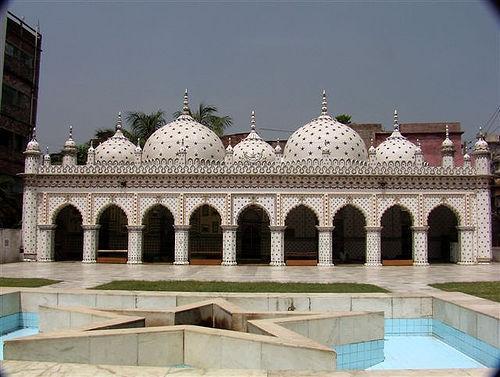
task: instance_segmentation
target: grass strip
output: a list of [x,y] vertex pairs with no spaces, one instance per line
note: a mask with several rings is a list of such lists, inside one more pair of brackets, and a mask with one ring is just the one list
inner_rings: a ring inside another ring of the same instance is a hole
[[234,282],[212,281],[197,281],[193,280],[179,281],[156,281],[134,280],[118,280],[94,287],[93,289],[112,290],[162,291],[195,292],[235,292],[268,293],[366,293],[389,292],[381,287],[369,284],[343,283],[289,283],[267,282]]
[[61,281],[48,279],[30,278],[18,278],[0,277],[0,286],[3,287],[39,287],[54,284]]
[[482,282],[448,282],[444,283],[430,284],[430,286],[446,291],[461,292],[475,296],[498,302],[500,302],[500,281],[484,281]]

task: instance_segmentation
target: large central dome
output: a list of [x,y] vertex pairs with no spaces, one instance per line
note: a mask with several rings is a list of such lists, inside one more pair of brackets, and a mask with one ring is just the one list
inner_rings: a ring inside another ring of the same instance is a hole
[[367,160],[367,153],[365,145],[362,139],[356,131],[332,118],[327,112],[326,93],[323,91],[322,111],[320,116],[300,128],[293,133],[287,142],[284,151],[284,159],[290,161],[299,161],[305,159],[318,159],[322,158],[326,147],[329,151],[331,159],[342,160]]
[[142,158],[143,162],[151,162],[171,159],[175,159],[182,146],[184,146],[187,159],[195,159],[209,161],[223,161],[225,154],[225,149],[219,137],[211,130],[205,126],[195,121],[189,113],[187,90],[184,96],[183,114],[173,121],[163,126],[157,130],[149,137],[144,146]]

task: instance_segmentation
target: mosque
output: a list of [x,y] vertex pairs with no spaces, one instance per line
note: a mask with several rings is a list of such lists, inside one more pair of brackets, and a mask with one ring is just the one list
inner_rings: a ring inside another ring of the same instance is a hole
[[295,131],[283,148],[278,142],[274,148],[258,135],[254,112],[251,117],[251,130],[246,138],[234,146],[230,144],[225,149],[218,135],[190,117],[187,91],[182,113],[178,118],[156,130],[141,149],[124,136],[119,115],[114,136],[89,151],[86,165],[77,165],[77,145],[70,134],[64,146],[62,165],[52,164],[49,154],[42,155],[35,134],[25,150],[23,213],[23,245],[25,258],[45,262],[73,260],[89,263],[104,262],[198,264],[266,264],[277,266],[300,264],[326,266],[343,263],[358,263],[373,267],[394,262],[423,266],[442,262],[465,264],[487,263],[491,261],[490,155],[487,142],[479,135],[471,156],[464,154],[462,167],[454,163],[455,146],[447,132],[443,137],[440,166],[430,166],[425,160],[420,144],[410,142],[400,131],[396,111],[393,132],[380,145],[367,147],[357,132],[329,116],[325,92],[323,96],[320,115]]

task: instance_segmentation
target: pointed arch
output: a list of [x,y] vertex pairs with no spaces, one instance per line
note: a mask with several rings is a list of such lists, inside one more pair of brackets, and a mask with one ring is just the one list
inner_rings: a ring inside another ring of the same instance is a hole
[[438,203],[428,209],[427,213],[426,213],[424,218],[425,222],[425,225],[428,225],[429,218],[432,212],[437,208],[441,207],[445,207],[451,211],[455,216],[457,220],[457,225],[460,226],[464,225],[462,217],[459,209],[458,209],[451,204],[449,203]]
[[354,204],[345,204],[336,211],[332,219],[333,230],[332,243],[332,255],[335,263],[366,263],[366,231],[367,219],[362,209],[358,206]]
[[457,262],[459,259],[459,247],[457,226],[459,225],[459,216],[449,205],[441,204],[434,207],[428,214],[426,220],[428,227],[428,260],[430,263],[451,262]]
[[415,224],[415,220],[412,215],[411,211],[406,207],[400,204],[394,204],[386,209],[381,216],[380,223],[382,228],[381,235],[381,255],[382,259],[413,260],[413,240],[411,227]]
[[285,262],[289,260],[318,260],[318,232],[317,227],[319,224],[319,217],[315,211],[309,206],[302,204],[298,204],[291,208],[285,217],[284,252]]
[[271,248],[271,239],[270,228],[271,220],[268,212],[263,206],[250,204],[244,207],[238,212],[237,223],[238,225],[236,237],[236,254],[238,263],[256,263],[261,264],[270,262]]
[[113,202],[107,202],[107,203],[103,205],[95,212],[94,217],[93,219],[95,224],[99,224],[99,220],[101,216],[108,208],[112,207],[116,207],[120,209],[123,213],[124,214],[126,219],[127,219],[127,225],[131,225],[130,221],[131,221],[130,217],[127,212],[125,208],[121,205],[117,203]]
[[81,213],[77,207],[72,204],[66,203],[54,211],[54,217],[53,222],[56,226],[54,238],[54,261],[82,261],[83,257],[83,230],[82,226],[83,222],[83,218]]
[[308,204],[299,202],[293,205],[289,208],[288,208],[287,212],[282,214],[285,223],[285,221],[289,214],[294,210],[299,207],[304,207],[311,211],[315,216],[318,221],[318,226],[321,220],[321,216],[317,211],[315,208]]
[[268,209],[260,203],[254,203],[250,202],[241,207],[236,214],[236,215],[234,220],[237,224],[239,220],[241,215],[244,211],[250,207],[255,207],[261,209],[266,214],[268,219],[269,219],[271,225],[273,224],[272,217],[272,216]]
[[167,206],[158,203],[148,207],[143,216],[141,222],[144,227],[142,235],[143,236],[142,249],[142,258],[143,262],[173,262],[174,258],[175,240],[174,221],[174,216]]
[[99,243],[98,250],[115,250],[126,251],[128,247],[128,232],[127,227],[128,221],[126,212],[118,205],[114,204],[111,204],[104,207],[97,218],[97,224],[100,225],[99,232]]
[[188,253],[190,262],[201,263],[219,264],[222,262],[223,242],[222,227],[221,229],[222,217],[217,208],[209,204],[203,203],[195,207],[191,213],[189,220],[190,229],[189,230],[189,240],[188,245],[189,249]]

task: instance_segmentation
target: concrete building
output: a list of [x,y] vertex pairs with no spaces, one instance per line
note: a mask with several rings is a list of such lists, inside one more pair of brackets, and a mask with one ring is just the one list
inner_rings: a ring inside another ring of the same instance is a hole
[[491,262],[490,152],[487,143],[481,135],[474,146],[473,159],[467,154],[456,162],[461,150],[449,128],[445,129],[440,146],[441,161],[438,167],[428,164],[421,145],[413,143],[402,134],[396,111],[393,130],[378,146],[367,147],[361,136],[352,128],[340,123],[328,114],[326,94],[323,93],[320,115],[295,131],[284,146],[276,142],[274,147],[259,137],[255,115],[252,111],[249,134],[236,145],[230,143],[225,147],[217,135],[191,118],[186,91],[182,115],[155,131],[142,148],[133,144],[123,135],[120,114],[117,121],[115,135],[95,148],[90,146],[86,165],[76,165],[77,148],[71,130],[63,149],[63,165],[52,165],[50,155],[42,155],[35,136],[28,144],[25,154],[25,183],[23,203],[23,240],[25,257],[39,261],[78,260],[88,263],[112,261],[134,264],[145,262],[172,262],[176,264],[217,263],[232,265],[245,263],[331,265],[335,263],[363,263],[367,266],[407,263],[422,266],[437,262],[470,264]]
[[[41,36],[38,32],[10,12],[4,16],[0,35],[3,65],[1,80],[0,125],[0,175],[10,182],[10,196],[14,201],[9,205],[4,199],[0,205],[0,228],[14,226],[20,222],[21,193],[22,193],[21,181],[16,175],[23,171],[24,163],[23,152],[29,140],[36,122],[41,46]],[[19,210],[15,209],[17,202]]]

